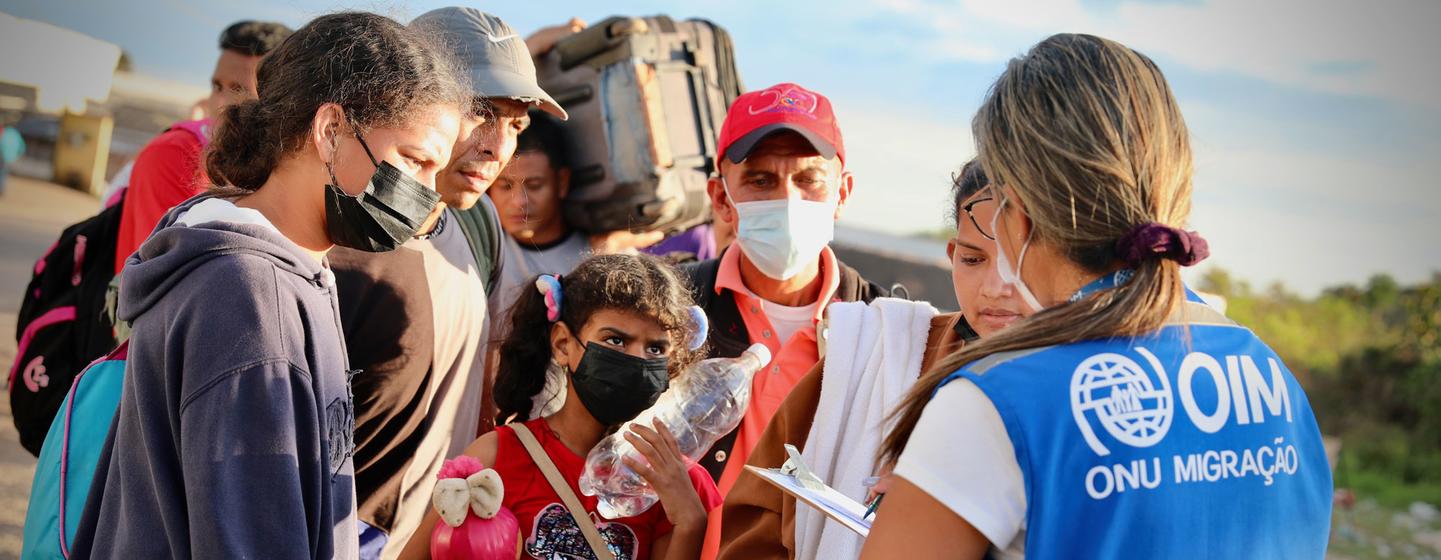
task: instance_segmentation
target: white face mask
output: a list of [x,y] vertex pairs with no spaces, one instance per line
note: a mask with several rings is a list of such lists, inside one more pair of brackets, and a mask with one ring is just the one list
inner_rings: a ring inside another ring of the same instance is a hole
[[825,246],[833,239],[835,212],[838,205],[838,196],[824,202],[790,199],[736,203],[729,193],[723,176],[722,183],[728,197],[738,214],[736,240],[742,251],[758,269],[768,277],[779,280],[787,280],[797,275],[815,260]]
[[1002,282],[1012,286],[1032,312],[1040,311],[1043,307],[1021,278],[1021,271],[1025,256],[1034,233],[1034,228],[1032,228],[1023,244],[1014,271],[1012,268],[1006,253],[999,239],[1001,235],[997,226],[1004,207],[1008,200],[1003,199],[993,216],[990,227],[994,240],[997,261],[996,270]]

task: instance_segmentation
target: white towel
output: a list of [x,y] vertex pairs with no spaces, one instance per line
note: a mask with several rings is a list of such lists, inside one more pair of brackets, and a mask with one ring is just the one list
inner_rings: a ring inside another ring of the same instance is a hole
[[[869,303],[841,303],[829,305],[825,364],[818,407],[802,453],[806,465],[827,484],[860,502],[868,494],[862,480],[872,475],[874,457],[885,434],[887,414],[897,405],[919,376],[931,319],[939,312],[927,303],[885,298]],[[796,558],[803,560],[857,558],[863,542],[860,536],[810,507],[796,507]]]

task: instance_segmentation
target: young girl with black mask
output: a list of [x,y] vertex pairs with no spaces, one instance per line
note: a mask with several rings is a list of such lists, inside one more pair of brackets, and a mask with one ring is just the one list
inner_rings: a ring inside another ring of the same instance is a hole
[[[690,295],[671,267],[643,254],[591,256],[565,277],[542,276],[521,295],[512,312],[510,334],[503,344],[494,395],[501,414],[498,422],[512,422],[480,437],[464,452],[497,471],[505,485],[504,504],[520,521],[525,555],[536,558],[594,558],[592,548],[564,501],[524,446],[525,431],[532,435],[594,524],[613,557],[624,560],[694,558],[699,555],[708,511],[722,502],[709,474],[680,453],[675,438],[662,425],[634,426],[625,436],[649,463],[626,462],[653,486],[661,505],[634,517],[606,521],[597,512],[597,498],[580,494],[578,484],[588,452],[608,434],[652,405],[673,379],[699,359],[704,329],[694,323]],[[429,538],[414,538],[404,553],[405,558],[426,558],[429,554]],[[431,511],[416,535],[430,535],[439,516]]]

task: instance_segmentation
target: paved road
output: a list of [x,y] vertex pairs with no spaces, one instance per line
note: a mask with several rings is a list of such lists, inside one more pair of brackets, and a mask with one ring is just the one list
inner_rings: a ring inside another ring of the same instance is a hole
[[[34,261],[50,246],[65,227],[94,214],[99,208],[98,200],[88,195],[52,184],[11,176],[6,194],[0,196],[0,363],[7,377],[15,356],[15,335],[16,317],[25,285],[29,282]],[[35,459],[20,446],[10,413],[9,400],[7,395],[0,399],[0,559],[18,558],[21,546],[23,524]]]

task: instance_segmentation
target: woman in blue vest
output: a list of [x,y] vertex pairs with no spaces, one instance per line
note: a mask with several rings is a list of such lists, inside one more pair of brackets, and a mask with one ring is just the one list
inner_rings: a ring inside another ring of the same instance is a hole
[[1149,58],[1120,44],[1088,35],[1055,35],[1011,62],[972,121],[976,143],[1000,209],[982,232],[996,243],[998,272],[1037,313],[1025,322],[961,350],[924,376],[898,411],[879,460],[896,461],[895,476],[863,551],[863,558],[1275,558],[1322,558],[1328,537],[1332,483],[1316,422],[1304,392],[1276,354],[1253,334],[1202,304],[1182,283],[1180,269],[1206,257],[1206,241],[1183,229],[1191,208],[1192,158],[1186,125],[1163,75]]

